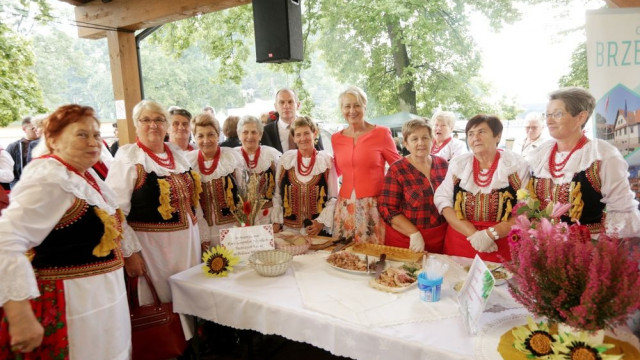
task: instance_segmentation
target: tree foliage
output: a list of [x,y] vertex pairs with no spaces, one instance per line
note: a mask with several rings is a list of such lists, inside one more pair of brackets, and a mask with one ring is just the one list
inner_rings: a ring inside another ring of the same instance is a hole
[[561,77],[558,84],[562,87],[572,86],[576,86],[585,88],[589,88],[587,57],[586,42],[581,44],[573,51],[571,59],[570,69],[569,73]]
[[11,1],[0,5],[0,13],[5,18],[14,20],[0,23],[0,126],[5,126],[12,122],[17,121],[23,116],[36,112],[46,111],[42,105],[42,92],[33,69],[34,57],[30,42],[22,34],[28,27],[25,20],[30,14],[32,5],[39,10],[41,14],[47,14],[49,9],[44,0],[33,1],[21,0],[19,2]]
[[[369,116],[386,114],[402,110],[428,114],[439,106],[469,115],[495,109],[484,101],[489,87],[479,80],[480,59],[469,31],[469,15],[472,10],[484,14],[496,28],[519,17],[513,0],[482,0],[469,3],[461,0],[449,1],[410,0],[401,2],[385,0],[354,1],[334,0],[303,2],[303,32],[305,56],[302,63],[271,65],[272,69],[294,76],[290,85],[299,92],[301,99],[308,109],[313,103],[305,71],[320,57],[328,64],[328,74],[341,83],[351,83],[363,87],[370,97]],[[177,55],[193,44],[200,44],[212,59],[219,59],[221,63],[218,82],[227,79],[237,82],[246,74],[247,47],[253,46],[252,7],[246,5],[165,25],[152,40]]]

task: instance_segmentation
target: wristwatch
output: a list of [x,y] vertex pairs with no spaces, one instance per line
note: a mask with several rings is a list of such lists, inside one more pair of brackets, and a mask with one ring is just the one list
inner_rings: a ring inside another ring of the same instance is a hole
[[498,232],[496,231],[494,227],[490,227],[487,229],[492,236],[493,236],[494,240],[498,240],[499,238]]

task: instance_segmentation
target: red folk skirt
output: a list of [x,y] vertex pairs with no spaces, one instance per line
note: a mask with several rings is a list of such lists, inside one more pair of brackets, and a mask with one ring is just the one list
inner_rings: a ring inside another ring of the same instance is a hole
[[[483,252],[477,252],[472,246],[465,236],[454,229],[453,227],[449,226],[447,230],[444,245],[444,254],[448,255],[465,257],[470,258],[474,258],[477,253],[480,257],[480,258],[486,261],[497,262],[509,261],[511,259],[509,245],[507,237],[501,238],[495,241],[498,247],[497,251],[491,253]],[[471,221],[477,230],[484,230],[497,224],[497,222],[481,222]]]
[[[425,251],[432,253],[443,253],[443,249],[446,231],[447,233],[448,224],[445,223],[439,226],[425,229],[420,229],[420,233],[421,233],[425,242]],[[410,242],[410,238],[392,228],[390,225],[385,222],[386,233],[385,234],[385,245],[403,248],[409,248]]]

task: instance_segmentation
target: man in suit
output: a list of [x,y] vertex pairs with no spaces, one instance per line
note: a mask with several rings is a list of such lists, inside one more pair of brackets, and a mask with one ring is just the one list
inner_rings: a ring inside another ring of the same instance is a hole
[[[296,119],[300,103],[294,91],[287,88],[282,88],[276,94],[274,106],[279,116],[278,120],[265,125],[263,136],[261,142],[263,145],[270,146],[283,153],[288,150],[296,149],[293,139],[290,135],[288,126]],[[316,150],[323,150],[323,146],[320,136],[315,145]]]

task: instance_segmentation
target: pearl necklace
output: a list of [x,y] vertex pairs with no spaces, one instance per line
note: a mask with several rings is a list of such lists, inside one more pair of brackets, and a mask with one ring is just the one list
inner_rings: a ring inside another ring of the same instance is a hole
[[311,157],[311,159],[308,166],[303,165],[303,159],[302,154],[298,149],[297,156],[297,169],[301,176],[308,176],[312,171],[315,165],[317,152],[315,148],[314,147]]
[[135,143],[153,160],[159,165],[169,169],[175,169],[175,162],[173,154],[167,144],[163,144],[165,152],[169,155],[167,159],[162,159],[149,148],[142,144],[138,138]]
[[492,180],[498,164],[500,157],[500,152],[496,150],[496,154],[494,158],[493,162],[491,166],[486,174],[482,174],[479,163],[478,159],[474,156],[473,161],[473,172],[474,182],[480,187],[485,187],[491,184]]

